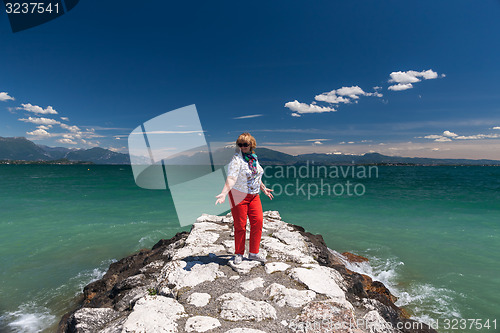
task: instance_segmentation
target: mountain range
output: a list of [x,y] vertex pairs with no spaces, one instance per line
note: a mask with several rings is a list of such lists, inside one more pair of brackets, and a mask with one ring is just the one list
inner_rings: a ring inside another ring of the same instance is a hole
[[117,153],[110,150],[97,147],[86,149],[69,148],[59,147],[50,147],[42,145],[38,145],[24,137],[0,137],[0,160],[42,161],[46,161],[66,159],[70,161],[82,161],[91,162],[97,164],[130,164],[130,160],[128,154]]
[[[366,153],[362,155],[334,154],[324,154],[315,153],[296,155],[292,155],[266,148],[261,147],[255,149],[260,163],[264,165],[291,165],[311,163],[322,165],[359,164],[419,165],[500,165],[500,160],[486,160],[417,158],[394,156],[388,156],[377,153]],[[82,161],[98,164],[130,164],[129,155],[97,147],[86,149],[55,147],[50,147],[43,145],[38,145],[24,137],[0,137],[0,160],[43,161],[66,159],[70,161]],[[207,152],[199,152],[190,156],[184,155],[174,157],[168,160],[173,164],[183,164],[190,165],[204,163],[207,159]],[[216,164],[226,164],[234,152],[234,147],[225,147],[212,152],[212,161]]]

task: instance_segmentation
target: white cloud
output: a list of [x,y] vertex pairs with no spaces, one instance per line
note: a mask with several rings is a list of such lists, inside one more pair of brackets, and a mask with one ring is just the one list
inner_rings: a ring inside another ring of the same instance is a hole
[[451,132],[447,130],[445,131],[444,131],[442,135],[446,137],[456,137],[459,136],[455,133]]
[[292,113],[291,116],[296,117],[301,117],[301,115],[297,113]]
[[[473,140],[492,139],[496,139],[500,138],[500,134],[479,134],[466,136],[460,135],[457,134],[449,131],[445,131],[440,135],[428,135],[423,137],[424,138],[429,139],[434,139],[434,141],[441,142],[446,142],[458,140]],[[416,137],[418,138],[422,138],[422,137]]]
[[72,132],[76,133],[81,131],[81,129],[77,126],[74,125],[72,126],[62,123],[59,123],[61,127]]
[[40,137],[51,137],[52,135],[45,130],[40,128],[31,132],[27,132],[25,133],[31,136]]
[[[369,93],[365,92],[363,89],[358,86],[353,86],[349,87],[343,87],[339,89],[328,92],[323,93],[315,96],[315,101],[326,102],[332,104],[346,103],[344,104],[352,103],[352,100],[356,100],[359,99],[359,96],[369,96],[382,97],[383,95],[377,92]],[[374,90],[376,90],[380,87],[374,87]]]
[[27,118],[29,119],[23,118],[18,119],[18,120],[26,122],[28,122],[41,125],[51,125],[60,124],[60,122],[54,119],[46,118],[42,117],[38,118],[32,117]]
[[[420,72],[411,70],[404,72],[403,71],[393,72],[390,75],[391,79],[388,80],[389,83],[397,83],[388,88],[389,90],[398,91],[405,90],[413,88],[412,83],[420,82],[422,79],[427,80],[431,79],[435,79],[439,77],[438,73],[431,69]],[[445,77],[445,74],[441,74],[440,78],[441,77]]]
[[453,140],[447,137],[441,137],[436,139],[433,141],[440,142],[449,142]]
[[44,126],[46,125],[40,125],[36,127],[39,129],[47,130],[50,129],[52,125]]
[[351,99],[336,95],[336,90],[333,90],[333,91],[315,96],[315,100],[322,102],[326,102],[331,104],[346,103],[351,103]]
[[398,83],[400,84],[393,85],[388,87],[389,90],[396,91],[400,91],[409,89],[413,88],[413,85],[410,83],[404,84]]
[[401,84],[420,82],[419,77],[425,79],[425,80],[438,78],[438,74],[430,69],[425,71],[419,72],[412,70],[404,72],[400,71],[396,72],[392,72],[390,75],[391,78],[388,82],[403,83]]
[[324,144],[320,141],[315,141],[314,144],[319,145]]
[[69,121],[69,118],[67,117],[60,117],[61,120],[65,121]]
[[462,140],[473,140],[486,139],[490,138],[491,139],[500,138],[500,134],[476,134],[478,135],[464,136],[459,136],[455,137],[455,139]]
[[318,141],[328,141],[331,139],[308,139],[304,141],[313,141],[311,142]]
[[366,93],[358,86],[353,86],[349,87],[343,87],[337,90],[336,91],[337,94],[341,96],[347,96],[353,99],[357,99],[360,97],[357,95],[365,95]]
[[20,104],[23,106],[16,109],[21,110],[23,110],[39,114],[58,114],[58,112],[51,107],[53,106],[49,106],[45,109],[44,109],[41,107],[36,105],[32,105],[29,103],[25,104]]
[[493,127],[494,130],[500,130],[500,126],[495,126],[497,127]]
[[16,100],[13,97],[9,96],[7,92],[0,92],[0,101]]
[[431,139],[438,139],[444,137],[441,135],[426,135],[428,136],[424,136],[424,138]]
[[324,107],[314,104],[309,104],[298,102],[296,99],[295,101],[286,103],[285,106],[286,107],[295,112],[299,114],[310,113],[316,113],[333,112],[337,111],[334,108],[330,107]]
[[264,115],[260,114],[254,114],[256,115],[251,115],[236,117],[232,119],[245,119],[259,117]]
[[71,144],[75,145],[78,143],[68,138],[62,138],[64,139],[59,139],[55,141],[57,142],[67,144]]

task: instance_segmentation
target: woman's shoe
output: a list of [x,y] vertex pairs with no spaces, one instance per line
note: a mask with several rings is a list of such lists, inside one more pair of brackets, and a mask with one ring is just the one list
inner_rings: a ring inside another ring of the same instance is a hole
[[248,258],[250,260],[254,260],[259,261],[266,264],[267,260],[262,254],[257,254],[249,253]]
[[239,265],[242,261],[243,260],[243,256],[240,254],[236,254],[233,259],[234,264]]

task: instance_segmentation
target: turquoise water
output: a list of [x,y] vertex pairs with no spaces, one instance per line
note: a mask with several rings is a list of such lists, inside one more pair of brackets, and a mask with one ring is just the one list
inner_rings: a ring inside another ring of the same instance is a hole
[[[288,185],[289,195],[283,193],[271,201],[262,195],[263,210],[279,210],[285,221],[303,226],[309,232],[322,234],[328,246],[338,252],[349,251],[371,258],[371,266],[352,267],[368,274],[385,283],[399,299],[397,304],[406,307],[415,318],[434,323],[438,319],[441,332],[454,331],[445,329],[445,320],[475,319],[500,321],[498,291],[500,279],[500,167],[378,167],[378,177],[323,178],[325,184],[347,191],[346,180],[357,185],[358,195],[313,194],[316,185],[320,184],[321,178],[267,178],[268,186],[274,185],[276,192]],[[0,332],[26,332],[53,331],[62,314],[75,303],[74,299],[86,284],[102,276],[111,262],[143,248],[151,248],[160,238],[170,238],[178,231],[189,230],[189,226],[180,228],[176,220],[169,191],[144,190],[136,186],[129,166],[72,166],[0,165]],[[297,186],[311,184],[309,194],[295,191]]]

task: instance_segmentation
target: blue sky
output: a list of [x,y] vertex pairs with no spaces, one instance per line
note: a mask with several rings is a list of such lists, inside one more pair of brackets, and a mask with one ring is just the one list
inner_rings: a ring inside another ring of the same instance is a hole
[[195,2],[169,2],[154,0],[142,3],[129,1],[80,2],[72,11],[46,24],[13,34],[5,12],[0,13],[0,137],[25,136],[37,143],[55,146],[86,148],[96,145],[127,153],[127,138],[131,131],[142,123],[165,112],[192,104],[196,105],[208,142],[233,142],[241,132],[250,131],[260,145],[291,153],[323,152],[362,153],[374,151],[390,155],[410,156],[500,159],[500,1],[313,1]]

